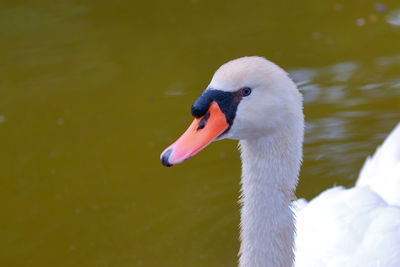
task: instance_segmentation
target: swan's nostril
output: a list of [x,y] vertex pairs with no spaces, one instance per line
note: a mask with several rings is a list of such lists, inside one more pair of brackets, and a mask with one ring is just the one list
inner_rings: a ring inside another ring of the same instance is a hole
[[207,113],[203,118],[198,125],[197,130],[203,129],[205,127],[206,123],[208,120],[210,116],[210,113]]
[[174,165],[169,162],[169,158],[172,152],[172,148],[170,148],[161,155],[161,161],[164,166],[169,167],[173,166]]
[[205,126],[205,122],[203,119],[199,124],[197,130],[203,129]]

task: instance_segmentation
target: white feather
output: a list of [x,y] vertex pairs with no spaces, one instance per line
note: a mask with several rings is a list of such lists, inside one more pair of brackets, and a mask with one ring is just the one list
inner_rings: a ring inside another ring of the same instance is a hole
[[362,167],[356,186],[370,186],[370,188],[376,192],[387,202],[394,205],[400,205],[400,122],[386,139],[382,145],[378,147],[375,153],[372,157],[368,157],[363,167]]
[[373,157],[369,157],[362,168],[356,187],[348,189],[341,187],[336,187],[325,191],[311,201],[304,207],[297,210],[296,266],[400,266],[400,134],[400,123],[377,150]]
[[[304,123],[302,108],[302,98],[295,85],[281,68],[263,58],[257,57],[244,57],[225,63],[215,74],[209,87],[230,92],[234,92],[245,86],[253,89],[251,96],[242,99],[238,107],[233,124],[230,129],[223,137],[240,140],[240,146],[242,162],[241,233],[240,266],[252,267],[265,266],[340,266],[400,266],[400,123],[378,149],[373,157],[368,158],[361,171],[357,186],[349,189],[335,187],[325,191],[308,203],[304,199],[292,202],[297,183],[302,156],[302,150]],[[295,223],[298,231],[295,237]]]

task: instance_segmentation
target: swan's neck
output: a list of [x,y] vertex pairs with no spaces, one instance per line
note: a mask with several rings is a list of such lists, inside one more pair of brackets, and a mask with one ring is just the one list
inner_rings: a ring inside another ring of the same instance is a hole
[[297,137],[282,134],[253,140],[240,141],[242,164],[242,189],[241,202],[242,206],[241,213],[241,244],[239,266],[293,266],[294,260],[294,242],[295,230],[294,217],[290,205],[294,197],[302,155],[302,135]]

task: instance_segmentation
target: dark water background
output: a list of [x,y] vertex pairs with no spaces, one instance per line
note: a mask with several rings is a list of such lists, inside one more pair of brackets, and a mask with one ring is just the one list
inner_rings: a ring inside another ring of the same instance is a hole
[[207,85],[214,71],[225,61],[244,55],[263,55],[289,71],[304,94],[307,129],[305,141],[305,159],[296,196],[310,199],[334,184],[352,186],[367,155],[371,154],[400,119],[400,2],[396,1],[188,1],[3,1],[0,8],[0,234],[0,266],[234,266],[239,245],[238,238],[239,208],[237,201],[239,186],[240,164],[235,141],[217,142],[184,164],[170,169],[163,168],[159,161],[159,153],[183,132],[192,119],[189,110],[192,103]]

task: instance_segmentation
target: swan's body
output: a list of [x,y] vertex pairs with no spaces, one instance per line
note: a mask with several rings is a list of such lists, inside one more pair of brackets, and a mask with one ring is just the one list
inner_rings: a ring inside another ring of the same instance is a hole
[[361,171],[359,178],[355,187],[348,189],[341,187],[336,187],[325,191],[311,201],[307,205],[299,204],[297,215],[296,266],[400,266],[400,123],[387,138],[382,146],[378,148],[374,156],[368,159]]
[[[400,124],[371,160],[369,159],[363,169],[357,186],[351,189],[337,187],[326,191],[307,204],[303,199],[292,204],[302,158],[302,150],[304,123],[302,108],[302,98],[295,85],[281,68],[263,58],[257,57],[246,57],[231,61],[223,65],[215,74],[209,86],[194,104],[191,112],[196,118],[185,134],[163,152],[161,158],[164,165],[169,166],[179,163],[194,155],[213,140],[227,138],[240,140],[240,147],[242,163],[241,230],[240,266],[291,266],[295,264],[299,266],[400,266]],[[297,228],[297,240],[294,236]],[[297,217],[295,228],[295,212]]]

